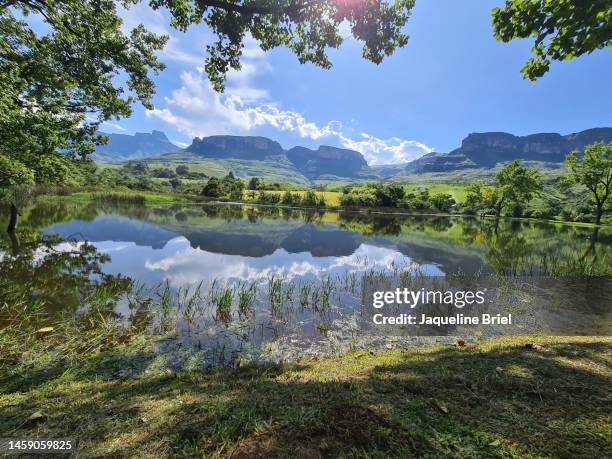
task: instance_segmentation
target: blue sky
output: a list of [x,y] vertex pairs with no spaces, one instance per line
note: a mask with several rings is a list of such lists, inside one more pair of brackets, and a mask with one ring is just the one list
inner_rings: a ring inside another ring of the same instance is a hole
[[201,70],[205,46],[213,38],[204,27],[192,28],[186,35],[171,29],[165,14],[141,5],[125,13],[125,28],[142,23],[155,32],[170,33],[171,41],[159,57],[169,66],[156,80],[158,85],[154,112],[137,106],[132,118],[102,125],[105,132],[128,133],[162,130],[176,143],[189,144],[192,137],[220,134],[263,135],[279,141],[285,149],[297,145],[313,147],[323,144],[348,147],[361,151],[370,164],[395,163],[414,159],[429,151],[447,152],[459,146],[463,138],[471,132],[502,131],[523,135],[538,132],[558,132],[566,134],[593,127],[612,126],[612,50],[608,49],[568,62],[553,64],[550,72],[534,84],[522,78],[520,70],[530,56],[531,41],[517,41],[507,44],[497,42],[492,35],[491,11],[501,0],[418,0],[406,30],[411,37],[407,46],[377,66],[362,59],[360,43],[348,39],[340,49],[329,52],[335,65],[330,71],[298,63],[294,55],[282,48],[264,54],[253,40],[247,43],[242,72],[230,74],[226,92],[222,95],[214,93]]

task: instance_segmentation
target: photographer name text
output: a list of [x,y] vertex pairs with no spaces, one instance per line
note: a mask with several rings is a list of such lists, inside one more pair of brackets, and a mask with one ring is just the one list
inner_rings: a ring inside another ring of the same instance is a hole
[[432,325],[436,326],[455,325],[512,325],[512,314],[503,315],[501,314],[483,314],[476,316],[470,316],[462,314],[458,314],[454,316],[431,316],[424,314],[408,314],[404,313],[399,315],[387,316],[381,313],[373,314],[372,321],[377,325]]
[[[425,289],[413,290],[397,288],[391,291],[374,291],[372,297],[372,306],[379,310],[386,306],[403,306],[412,310],[417,307],[422,306],[446,305],[461,309],[467,306],[481,306],[485,301],[486,289],[475,291],[465,290],[451,291],[429,290]],[[435,326],[458,325],[512,325],[512,315],[482,313],[478,314],[468,314],[458,313],[454,315],[439,315],[423,313],[399,313],[395,310],[395,313],[384,313],[380,312],[372,314],[372,322],[377,325],[422,325]]]

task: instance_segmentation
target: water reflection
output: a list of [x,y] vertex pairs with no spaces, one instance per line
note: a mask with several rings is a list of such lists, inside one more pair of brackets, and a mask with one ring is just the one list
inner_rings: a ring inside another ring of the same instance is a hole
[[[509,220],[494,221],[468,218],[317,212],[267,207],[247,207],[232,205],[114,206],[63,201],[43,201],[26,210],[16,239],[3,235],[0,244],[0,300],[39,304],[48,309],[77,311],[88,304],[102,314],[122,316],[141,327],[165,327],[170,319],[178,324],[179,338],[197,342],[200,349],[226,349],[231,353],[283,340],[295,340],[298,346],[332,334],[337,343],[340,339],[338,333],[356,333],[351,314],[360,300],[359,281],[367,273],[419,268],[419,273],[440,276],[457,273],[489,273],[520,275],[611,275],[611,230],[540,222]],[[143,287],[144,296],[137,299],[133,292],[132,280]]]
[[168,278],[177,283],[209,277],[252,279],[255,272],[290,276],[299,273],[324,273],[344,265],[354,270],[363,258],[377,265],[415,262],[432,273],[473,272],[494,272],[502,274],[568,273],[581,270],[589,274],[610,274],[611,233],[606,229],[593,229],[560,224],[511,220],[494,221],[463,218],[346,213],[307,212],[270,207],[216,206],[171,206],[161,207],[127,206],[116,207],[61,203],[45,203],[32,207],[23,225],[39,229],[45,234],[91,242],[102,252],[114,255],[105,265],[106,273],[127,273],[150,282]]
[[125,276],[108,274],[101,267],[110,262],[110,257],[88,242],[63,239],[56,235],[43,235],[34,230],[20,230],[14,238],[7,236],[0,245],[0,303],[13,307],[17,304],[21,304],[30,311],[40,308],[47,310],[62,312],[70,311],[75,312],[84,305],[95,302],[100,291],[105,293],[105,299],[116,299],[128,290],[132,281]]

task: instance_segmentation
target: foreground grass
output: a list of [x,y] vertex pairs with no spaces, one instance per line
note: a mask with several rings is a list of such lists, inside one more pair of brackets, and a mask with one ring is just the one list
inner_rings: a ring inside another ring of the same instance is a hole
[[[500,339],[472,346],[353,353],[340,358],[298,362],[290,365],[175,373],[154,369],[155,355],[149,343],[123,345],[97,353],[67,368],[24,368],[19,371],[4,370],[0,378],[0,437],[77,437],[82,452],[88,456],[121,457],[211,456],[235,457],[609,457],[612,452],[611,338],[522,338]],[[525,346],[535,342],[543,346],[534,350]]]

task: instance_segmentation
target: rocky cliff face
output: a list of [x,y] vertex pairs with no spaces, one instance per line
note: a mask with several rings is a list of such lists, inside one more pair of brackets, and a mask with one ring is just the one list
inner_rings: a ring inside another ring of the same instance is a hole
[[304,147],[294,147],[287,151],[283,150],[279,143],[267,138],[261,137],[235,136],[212,136],[203,138],[196,138],[186,151],[208,158],[218,158],[256,160],[262,160],[275,156],[284,155],[307,179],[315,179],[323,175],[332,175],[350,178],[355,177],[368,168],[367,162],[359,152],[351,150],[327,146],[321,146],[316,150],[309,149]]
[[308,178],[312,179],[324,175],[333,175],[341,177],[356,177],[361,173],[366,172],[368,167],[367,163],[361,154],[357,151],[327,146],[320,146],[317,150],[313,150],[303,147],[294,147],[286,152],[287,157],[295,166],[299,170]]
[[108,143],[97,147],[95,153],[106,158],[119,160],[140,159],[167,153],[175,152],[181,149],[177,146],[172,144],[163,132],[154,130],[150,133],[137,133],[133,135],[99,133],[109,137]]
[[469,134],[462,142],[462,146],[448,154],[434,153],[423,157],[407,165],[406,172],[440,172],[475,167],[492,167],[499,163],[503,163],[516,159],[528,161],[554,162],[559,163],[564,161],[567,154],[574,150],[583,150],[585,146],[599,141],[612,142],[612,128],[595,128],[564,136],[556,133],[541,133],[524,136],[515,136],[511,134],[500,132],[476,133]]
[[264,137],[236,136],[211,136],[203,138],[195,138],[186,151],[205,157],[214,158],[229,158],[253,160],[262,160],[271,156],[285,154],[279,143]]

